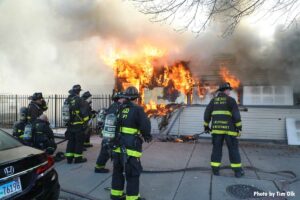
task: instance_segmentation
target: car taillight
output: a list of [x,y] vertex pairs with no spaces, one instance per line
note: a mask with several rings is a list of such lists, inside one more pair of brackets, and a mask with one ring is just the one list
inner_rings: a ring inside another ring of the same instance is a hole
[[46,164],[41,166],[37,168],[36,172],[39,176],[40,175],[44,173],[48,170],[54,166],[54,161],[53,157],[52,157],[48,155],[47,156],[47,162]]

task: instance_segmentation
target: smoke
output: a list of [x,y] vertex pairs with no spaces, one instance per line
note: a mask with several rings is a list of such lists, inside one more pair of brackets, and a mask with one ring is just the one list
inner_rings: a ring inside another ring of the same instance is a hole
[[114,83],[113,70],[102,61],[101,54],[107,52],[112,48],[135,48],[142,40],[154,46],[165,47],[170,51],[170,61],[184,60],[189,61],[195,76],[215,74],[219,66],[212,63],[221,55],[225,57],[231,57],[235,62],[227,67],[241,79],[243,84],[277,84],[292,85],[295,89],[299,87],[300,36],[300,32],[295,27],[285,31],[278,28],[274,38],[271,42],[262,38],[252,29],[245,25],[241,25],[232,36],[224,38],[218,37],[220,30],[218,26],[213,26],[198,38],[187,34],[179,34],[175,32],[168,26],[149,22],[147,17],[137,11],[126,2],[120,0],[116,1],[104,0],[83,0],[79,1],[69,0],[47,0],[43,1],[25,0],[1,0],[0,5],[0,93],[32,93],[36,91],[41,91],[45,93],[66,93],[75,84],[80,83],[85,90],[89,90],[93,93],[110,93]]
[[[29,94],[37,91],[41,91],[45,93],[66,93],[75,84],[80,83],[85,90],[89,90],[93,93],[111,93],[114,83],[113,74],[113,70],[102,62],[100,53],[107,50],[109,45],[113,43],[123,43],[129,46],[135,44],[138,37],[149,38],[149,42],[166,43],[163,37],[153,33],[155,29],[165,33],[168,32],[159,25],[151,23],[134,9],[122,1],[96,0],[95,1],[87,0],[76,1],[70,0],[48,0],[42,1],[28,0],[24,1],[20,0],[2,0],[0,3],[0,67],[0,93],[20,93]],[[161,34],[168,38],[167,34]]]
[[231,72],[239,78],[244,85],[289,85],[293,87],[295,91],[299,91],[300,81],[299,77],[300,77],[300,30],[296,27],[292,27],[283,31],[282,27],[278,26],[272,39],[273,40],[268,40],[260,35],[248,26],[244,24],[241,24],[232,36],[224,38],[218,37],[215,33],[218,27],[203,35],[193,43],[189,43],[185,48],[185,57],[190,57],[192,68],[192,70],[196,76],[200,77],[203,75],[218,75],[218,71],[220,66],[218,60],[225,63],[225,66],[229,68]]

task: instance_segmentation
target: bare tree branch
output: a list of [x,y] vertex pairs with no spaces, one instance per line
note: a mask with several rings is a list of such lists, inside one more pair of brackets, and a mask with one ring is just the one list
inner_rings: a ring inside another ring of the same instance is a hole
[[[147,15],[151,15],[150,20],[154,22],[165,22],[174,25],[176,31],[183,31],[190,30],[198,35],[205,30],[212,22],[220,22],[225,25],[223,35],[231,34],[236,28],[242,19],[257,12],[264,12],[263,15],[265,17],[269,16],[273,13],[283,13],[278,17],[285,18],[285,22],[287,26],[296,22],[299,14],[300,1],[296,0],[130,0],[137,8],[141,12]],[[268,9],[264,11],[259,10],[264,6],[268,7]]]

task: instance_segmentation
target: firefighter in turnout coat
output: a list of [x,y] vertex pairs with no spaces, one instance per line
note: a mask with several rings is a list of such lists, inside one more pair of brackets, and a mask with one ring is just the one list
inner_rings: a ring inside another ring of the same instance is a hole
[[[95,170],[95,173],[108,173],[110,169],[106,169],[105,166],[107,162],[110,158],[111,156],[112,142],[104,137],[102,140],[100,152],[96,162]],[[113,94],[112,100],[115,102],[109,106],[110,107],[106,109],[105,114],[106,115],[113,114],[117,115],[118,113],[118,111],[121,105],[121,93],[119,92],[114,95]],[[102,124],[101,131],[102,137],[103,135],[103,128],[104,124],[103,126]]]
[[[237,137],[239,136],[242,129],[241,118],[239,110],[236,102],[233,98],[229,96],[230,92],[232,89],[229,83],[225,83],[220,85],[218,90],[219,92],[217,96],[211,100],[206,109],[204,115],[204,128],[206,132],[211,131],[212,137],[212,142],[213,146],[211,158],[211,163],[212,171],[214,175],[219,175],[219,169],[221,164],[222,154],[222,147],[225,139],[228,149],[229,153],[229,158],[231,163],[231,167],[235,173],[235,177],[240,177],[244,175],[244,171],[242,169],[241,158],[240,156]],[[208,126],[211,121],[211,128]]]
[[[151,126],[150,121],[146,115],[142,107],[138,106],[135,102],[139,95],[138,90],[134,87],[128,87],[123,95],[126,99],[122,104],[119,114],[117,122],[117,130],[119,130],[117,135],[115,147],[113,151],[113,171],[112,180],[111,199],[115,200],[119,199],[134,200],[140,200],[141,198],[139,194],[139,180],[142,169],[140,159],[142,155],[142,148],[143,138],[145,142],[149,142],[152,140],[151,131]],[[126,186],[126,198],[123,191],[124,191],[125,179],[127,183]]]
[[87,161],[87,159],[83,157],[83,148],[85,137],[84,131],[86,130],[86,125],[89,119],[89,109],[80,97],[79,95],[81,90],[81,86],[79,85],[74,85],[71,91],[69,91],[70,95],[68,97],[66,101],[70,102],[69,103],[70,111],[70,120],[67,125],[66,138],[67,136],[68,141],[65,156],[67,159],[68,165],[72,163],[74,158],[74,163],[82,163]]

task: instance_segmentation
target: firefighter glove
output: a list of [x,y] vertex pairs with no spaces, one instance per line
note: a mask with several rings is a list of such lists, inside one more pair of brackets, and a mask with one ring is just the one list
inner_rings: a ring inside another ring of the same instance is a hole
[[242,130],[242,126],[238,126],[237,128],[236,126],[236,131],[239,132],[243,131]]
[[208,133],[212,130],[208,127],[210,126],[204,126],[204,130],[207,134]]
[[152,136],[150,135],[146,135],[148,136],[143,136],[145,142],[150,143],[152,140]]

